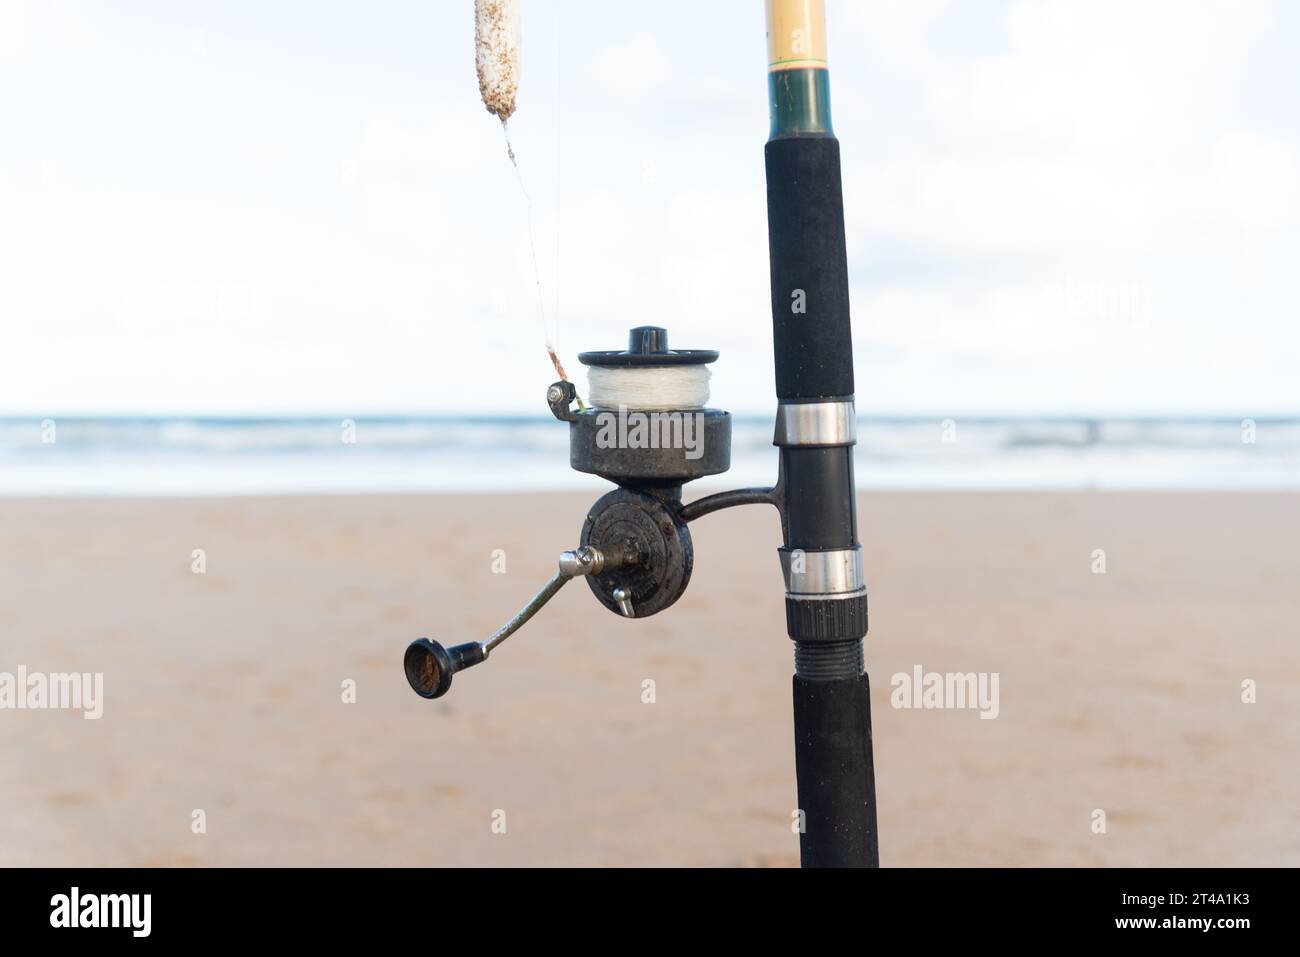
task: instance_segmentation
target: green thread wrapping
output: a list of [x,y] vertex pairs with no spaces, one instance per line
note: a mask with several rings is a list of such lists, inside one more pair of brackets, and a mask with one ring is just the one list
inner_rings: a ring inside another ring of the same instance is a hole
[[830,107],[829,72],[824,68],[799,68],[797,69],[771,70],[769,74],[769,98],[771,122],[770,139],[792,136],[833,136]]

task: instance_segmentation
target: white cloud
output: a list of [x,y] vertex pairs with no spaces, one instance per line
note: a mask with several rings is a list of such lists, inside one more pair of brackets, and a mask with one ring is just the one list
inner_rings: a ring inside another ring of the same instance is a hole
[[[1000,51],[951,60],[947,77],[931,86],[930,112],[909,153],[852,169],[847,189],[854,219],[876,235],[934,247],[948,254],[988,254],[997,250],[1031,254],[1142,252],[1168,240],[1192,222],[1285,223],[1295,213],[1295,149],[1259,133],[1224,133],[1233,111],[1224,101],[1255,42],[1271,21],[1268,3],[1051,0],[1013,3],[1002,20]],[[934,20],[926,10],[888,31],[921,50]]]
[[[550,374],[543,352],[523,201],[499,128],[477,101],[467,32],[352,35],[354,13],[334,23],[323,7],[309,42],[287,43],[269,12],[253,34],[216,7],[206,28],[224,39],[198,58],[168,45],[192,26],[164,10],[118,13],[95,24],[108,39],[65,64],[44,53],[67,41],[45,5],[0,3],[0,62],[23,60],[0,87],[0,111],[13,118],[0,159],[0,324],[0,409],[215,410],[455,409],[537,411]],[[1096,402],[1104,369],[1120,369],[1103,388],[1111,406],[1231,406],[1244,397],[1294,405],[1297,297],[1286,252],[1300,213],[1294,95],[1274,81],[1294,66],[1267,43],[1283,9],[1263,2],[925,3],[832,3],[832,87],[843,156],[862,408],[1084,408]],[[767,411],[773,401],[762,151],[765,128],[761,13],[737,30],[737,6],[676,4],[648,27],[633,8],[602,4],[600,16],[546,21],[557,6],[529,7],[521,109],[510,124],[533,201],[533,226],[548,314],[560,298],[559,347],[575,376],[579,349],[616,347],[635,323],[667,324],[678,346],[721,349],[713,391],[724,408]],[[423,4],[392,7],[387,25],[432,16]]]
[[595,73],[598,83],[607,91],[622,95],[640,95],[662,89],[672,73],[670,61],[659,39],[653,34],[646,31],[639,31],[627,39],[604,47],[595,56]]
[[1133,157],[1149,153],[1160,155],[1183,147],[1202,125],[1253,43],[1269,23],[1269,5],[1261,0],[1091,0],[1019,0],[1010,7],[1004,19],[1005,52],[977,58],[966,77],[969,120],[976,131],[1031,137],[1045,143],[1082,149],[1093,155]]
[[1210,152],[1207,179],[1213,185],[1206,195],[1206,218],[1213,223],[1250,228],[1264,228],[1300,224],[1300,160],[1295,147],[1253,134],[1233,133],[1218,140]]
[[52,52],[84,49],[94,38],[87,21],[68,5],[57,0],[0,0],[0,66],[25,65]]

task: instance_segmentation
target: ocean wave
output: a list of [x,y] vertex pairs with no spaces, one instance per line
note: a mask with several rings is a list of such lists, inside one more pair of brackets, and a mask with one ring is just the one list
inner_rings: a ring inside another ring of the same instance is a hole
[[[600,487],[600,481],[568,470],[567,429],[552,419],[524,417],[447,418],[386,416],[354,418],[134,418],[0,419],[0,494],[211,494],[257,492],[475,490]],[[1300,418],[1258,419],[1244,427],[1241,419],[1097,418],[1053,419],[973,418],[860,418],[855,456],[860,487],[937,488],[1300,488]],[[774,479],[776,462],[770,419],[735,416],[732,471],[704,485],[766,484]]]

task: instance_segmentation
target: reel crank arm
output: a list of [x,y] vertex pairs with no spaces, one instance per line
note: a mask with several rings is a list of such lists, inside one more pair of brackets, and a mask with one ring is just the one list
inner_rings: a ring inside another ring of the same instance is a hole
[[595,575],[635,565],[639,557],[634,549],[599,549],[588,544],[560,554],[557,570],[530,601],[493,634],[481,642],[470,642],[446,648],[441,643],[422,637],[409,645],[404,656],[404,669],[408,682],[417,694],[430,699],[440,697],[449,691],[454,673],[484,662],[493,650],[524,625],[570,580],[577,577]]

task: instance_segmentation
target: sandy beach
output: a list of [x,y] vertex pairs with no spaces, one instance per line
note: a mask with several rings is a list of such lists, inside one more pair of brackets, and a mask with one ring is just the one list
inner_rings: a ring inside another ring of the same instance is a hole
[[[648,620],[624,621],[602,609],[578,581],[480,667],[457,677],[449,697],[428,703],[409,691],[399,663],[407,642],[424,634],[449,644],[486,636],[542,584],[561,549],[575,545],[589,496],[531,495],[208,499],[8,499],[0,502],[0,671],[103,672],[103,718],[87,721],[78,711],[0,710],[0,865],[796,865],[790,701],[791,643],[784,635],[776,514],[757,506],[711,515],[695,523],[696,574],[677,606]],[[872,687],[882,865],[1300,865],[1300,502],[1294,494],[874,493],[861,497],[859,518],[873,611],[867,658]],[[920,666],[927,671],[998,673],[999,713],[891,708],[890,676]],[[1242,680],[1257,681],[1257,702],[1242,703]],[[1094,574],[1094,550],[1106,550],[1106,574]],[[1095,810],[1106,812],[1106,834],[1092,832]],[[644,680],[655,681],[655,703],[642,703]],[[207,571],[194,573],[194,550],[203,550]],[[493,572],[496,549],[504,550],[505,574]],[[191,829],[198,809],[207,831]]]

